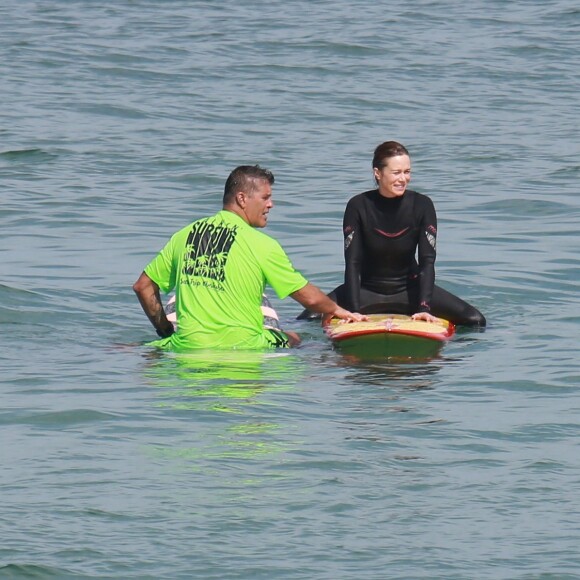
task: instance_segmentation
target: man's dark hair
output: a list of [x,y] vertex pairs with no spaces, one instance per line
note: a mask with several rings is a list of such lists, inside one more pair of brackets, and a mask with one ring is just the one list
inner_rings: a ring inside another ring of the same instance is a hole
[[234,200],[236,193],[242,191],[249,194],[253,193],[256,187],[256,181],[266,181],[272,186],[275,180],[272,172],[257,165],[244,165],[237,167],[231,172],[226,181],[224,189],[223,202],[224,206],[230,204]]

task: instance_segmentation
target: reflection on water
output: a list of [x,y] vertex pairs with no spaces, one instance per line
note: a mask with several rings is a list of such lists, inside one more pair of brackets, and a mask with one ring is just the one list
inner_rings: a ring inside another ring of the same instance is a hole
[[433,378],[441,369],[444,363],[443,359],[427,361],[400,362],[386,361],[344,361],[342,366],[347,367],[346,374],[349,380],[364,385],[375,387],[387,387],[409,390],[420,390],[433,388]]
[[162,352],[157,350],[146,354],[148,363],[145,374],[149,381],[156,386],[172,389],[170,393],[164,396],[189,398],[212,397],[229,401],[237,400],[236,406],[243,400],[255,402],[255,396],[264,391],[284,388],[284,378],[290,376],[292,372],[297,370],[297,361],[289,351],[271,352],[249,351],[196,351],[185,353]]
[[350,383],[375,387],[385,387],[409,390],[433,389],[433,378],[450,359],[439,352],[436,356],[426,357],[365,357],[345,354],[336,349],[333,360],[334,366],[339,368]]
[[[158,408],[192,413],[193,434],[188,433],[188,439],[195,438],[195,445],[184,447],[157,447],[153,454],[204,462],[211,460],[229,458],[248,460],[279,453],[288,447],[275,436],[280,425],[273,422],[271,408],[277,406],[269,394],[291,391],[300,373],[301,363],[290,351],[269,352],[249,351],[199,351],[184,353],[153,351],[146,354],[148,362],[144,374],[149,384],[160,389]],[[265,405],[269,411],[266,418]]]

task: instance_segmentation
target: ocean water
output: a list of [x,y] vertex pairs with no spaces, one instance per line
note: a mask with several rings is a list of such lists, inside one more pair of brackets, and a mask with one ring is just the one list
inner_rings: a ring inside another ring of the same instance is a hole
[[[579,332],[580,10],[573,0],[459,2],[424,0],[398,5],[354,1],[226,2],[125,0],[116,2],[4,0],[0,6],[0,462],[0,578],[401,579],[580,579],[580,397]],[[489,319],[486,331],[463,329],[430,361],[351,361],[332,349],[316,323],[295,320],[301,306],[270,296],[285,326],[303,334],[304,346],[289,353],[160,354],[143,345],[155,337],[130,288],[135,279],[176,228],[219,209],[225,177],[239,163],[259,163],[275,172],[274,205],[266,232],[280,240],[298,269],[326,292],[343,277],[341,215],[349,197],[372,186],[371,157],[377,143],[399,139],[412,151],[414,188],[432,197],[439,216],[437,282],[477,306]]]

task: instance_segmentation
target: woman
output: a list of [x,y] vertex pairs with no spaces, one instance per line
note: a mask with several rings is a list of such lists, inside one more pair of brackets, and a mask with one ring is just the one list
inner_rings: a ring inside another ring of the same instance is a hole
[[[394,141],[388,141],[378,146],[374,151],[373,170],[377,188],[355,196],[347,203],[343,223],[345,258],[345,282],[329,295],[343,307],[360,313],[394,313],[412,315],[413,319],[432,321],[438,316],[459,325],[485,326],[486,320],[478,310],[454,295],[435,285],[435,272],[437,221],[435,209],[430,198],[407,188],[411,178],[411,162],[407,148]],[[298,318],[308,318],[309,314],[306,310]]]

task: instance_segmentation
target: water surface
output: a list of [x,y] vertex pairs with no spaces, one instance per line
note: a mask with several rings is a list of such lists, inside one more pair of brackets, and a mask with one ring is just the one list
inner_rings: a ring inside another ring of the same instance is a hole
[[[579,8],[570,0],[525,3],[420,1],[402,6],[349,2],[236,3],[62,0],[49,3],[7,0],[0,8],[0,181],[1,185],[0,274],[0,425],[1,435],[0,578],[380,579],[385,578],[580,579],[579,364],[579,201]],[[304,346],[295,352],[161,355],[142,345],[155,336],[131,292],[131,283],[176,228],[219,209],[225,177],[239,163],[261,163],[277,175],[268,233],[281,241],[299,270],[326,291],[342,280],[341,214],[349,197],[372,186],[370,164],[374,147],[386,139],[401,140],[412,152],[415,189],[432,196],[439,215],[437,282],[481,308],[490,323],[485,332],[464,329],[431,361],[352,362],[331,349],[317,324],[294,321],[299,305],[271,297],[285,324],[304,335]]]

